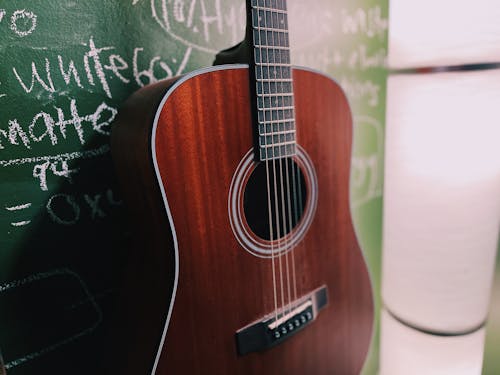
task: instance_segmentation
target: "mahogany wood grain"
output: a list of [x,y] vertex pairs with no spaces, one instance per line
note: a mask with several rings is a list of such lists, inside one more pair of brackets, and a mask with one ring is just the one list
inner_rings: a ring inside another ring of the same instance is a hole
[[[337,84],[321,74],[294,69],[295,111],[298,143],[306,150],[316,169],[319,190],[317,210],[312,225],[295,251],[299,295],[306,294],[326,283],[328,290],[329,304],[312,324],[283,343],[267,351],[237,356],[234,332],[274,310],[271,261],[253,256],[241,248],[231,229],[228,213],[228,194],[233,174],[243,157],[253,146],[251,106],[248,68],[229,68],[205,73],[189,79],[176,88],[162,107],[156,137],[156,155],[178,242],[179,258],[179,281],[172,314],[158,368],[157,374],[317,374],[359,374],[365,359],[372,334],[373,303],[368,273],[351,221],[349,201],[349,186],[352,134],[352,119],[345,96]],[[139,240],[128,278],[130,295],[124,298],[130,324],[127,344],[124,374],[145,374],[150,372],[159,342],[172,291],[173,249],[171,230],[153,170],[150,141],[153,113],[149,104],[158,103],[170,83],[163,83],[142,90],[131,98],[121,114],[112,136],[112,150],[126,202],[135,221]]]

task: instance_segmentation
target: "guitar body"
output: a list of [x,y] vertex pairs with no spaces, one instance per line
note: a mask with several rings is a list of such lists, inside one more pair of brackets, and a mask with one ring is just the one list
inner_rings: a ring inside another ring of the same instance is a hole
[[[127,295],[129,320],[136,324],[127,326],[127,351],[124,374],[301,374],[359,374],[370,344],[373,321],[373,300],[368,272],[354,232],[350,214],[349,189],[352,131],[352,119],[346,98],[337,84],[325,75],[294,68],[295,115],[297,126],[297,140],[302,160],[297,159],[304,173],[310,219],[292,250],[281,254],[281,273],[278,258],[274,259],[277,288],[273,287],[272,257],[256,253],[245,243],[244,232],[250,232],[244,219],[238,224],[239,191],[246,190],[245,169],[254,169],[251,101],[248,66],[235,65],[210,68],[170,82],[164,82],[142,89],[131,98],[123,109],[113,131],[112,150],[125,201],[136,221],[134,229],[138,239],[128,275],[130,281]],[[325,285],[328,302],[311,323],[276,346],[242,355],[238,353],[235,336],[237,331],[275,311],[274,289],[280,306],[282,295],[287,303],[290,273],[286,274],[285,260],[291,265],[292,251],[295,270],[295,289],[299,298]],[[293,231],[284,242],[293,242]]]

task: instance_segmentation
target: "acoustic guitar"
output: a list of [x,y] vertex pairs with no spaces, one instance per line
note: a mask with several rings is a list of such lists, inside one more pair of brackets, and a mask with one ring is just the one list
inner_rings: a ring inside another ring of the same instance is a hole
[[352,119],[346,96],[334,80],[318,72],[291,66],[286,0],[249,0],[246,40],[239,45],[218,55],[216,61],[240,64],[218,65],[146,87],[134,94],[122,109],[112,134],[112,152],[125,201],[134,220],[135,244],[126,274],[127,281],[120,311],[125,316],[124,335],[119,341],[123,374],[301,374],[359,374],[365,359],[371,338],[373,319],[373,301],[368,271],[357,241],[350,214],[349,191],[352,132]]

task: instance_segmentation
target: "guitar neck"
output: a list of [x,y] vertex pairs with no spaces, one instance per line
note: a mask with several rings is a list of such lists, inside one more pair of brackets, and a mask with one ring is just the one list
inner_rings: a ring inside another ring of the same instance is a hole
[[294,106],[293,81],[290,57],[290,48],[288,28],[288,17],[286,0],[248,0],[247,6],[250,14],[253,64],[255,90],[257,121],[258,128],[256,132],[259,151],[258,159],[262,161],[277,159],[293,156],[296,152],[296,140]]

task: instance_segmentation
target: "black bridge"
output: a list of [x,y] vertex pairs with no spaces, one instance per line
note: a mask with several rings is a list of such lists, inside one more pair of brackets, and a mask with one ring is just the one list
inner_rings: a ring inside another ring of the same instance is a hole
[[296,333],[305,328],[315,320],[321,309],[325,307],[328,302],[326,286],[322,286],[309,294],[292,303],[292,307],[283,309],[278,313],[276,319],[276,313],[271,314],[237,331],[236,336],[237,348],[239,355],[244,355],[248,353],[265,350],[281,343]]

